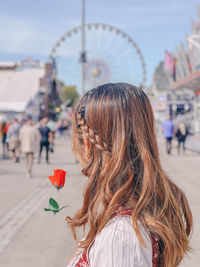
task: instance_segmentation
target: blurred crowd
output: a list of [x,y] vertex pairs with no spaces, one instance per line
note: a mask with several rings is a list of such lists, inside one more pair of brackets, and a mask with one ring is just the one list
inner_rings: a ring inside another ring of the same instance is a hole
[[43,149],[45,152],[45,160],[48,165],[49,163],[49,152],[54,153],[55,146],[54,142],[55,138],[70,137],[71,133],[71,122],[70,115],[68,119],[60,119],[56,122],[52,120],[47,117],[42,118],[39,122],[34,122],[31,116],[27,116],[27,117],[20,120],[15,118],[11,121],[5,121],[0,122],[0,136],[2,140],[2,159],[12,159],[16,163],[20,163],[20,159],[23,154],[26,160],[26,175],[31,178],[32,174],[33,161],[35,154],[37,159],[38,164],[40,164],[42,159]]
[[[52,120],[47,117],[42,118],[39,122],[34,122],[31,116],[27,116],[27,117],[20,120],[15,118],[11,121],[5,121],[0,122],[0,135],[2,142],[2,155],[1,159],[8,159],[12,160],[16,163],[20,163],[20,159],[24,154],[26,162],[26,175],[31,178],[32,174],[32,170],[34,157],[35,156],[39,165],[42,161],[42,154],[44,154],[44,160],[49,165],[49,153],[54,153],[55,147],[55,138],[60,138],[62,137],[67,138],[71,138],[71,117],[70,115],[65,119],[60,119],[56,122]],[[162,132],[166,140],[166,150],[167,154],[171,154],[172,148],[172,143],[173,139],[177,139],[177,151],[179,155],[182,149],[183,154],[185,151],[185,144],[187,137],[189,133],[189,130],[183,122],[175,127],[170,117],[169,117],[161,124]]]

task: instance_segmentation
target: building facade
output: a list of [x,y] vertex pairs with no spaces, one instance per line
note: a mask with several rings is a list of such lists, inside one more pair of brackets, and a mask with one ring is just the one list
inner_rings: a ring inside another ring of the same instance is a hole
[[18,115],[32,115],[33,119],[37,120],[45,116],[55,117],[55,108],[60,104],[60,100],[59,93],[56,87],[56,68],[55,64],[42,62],[38,60],[33,60],[31,57],[20,62],[0,62],[0,96],[1,94],[0,103],[0,115],[4,116],[11,117]]
[[151,94],[158,98],[164,94],[166,103],[166,114],[169,114],[176,121],[184,120],[189,123],[190,122],[193,131],[200,133],[200,7],[198,10],[198,21],[191,20],[191,33],[186,36],[185,46],[183,42],[181,44],[176,46],[173,52],[165,51],[165,59],[158,66],[155,71],[154,79],[153,84],[151,90]]

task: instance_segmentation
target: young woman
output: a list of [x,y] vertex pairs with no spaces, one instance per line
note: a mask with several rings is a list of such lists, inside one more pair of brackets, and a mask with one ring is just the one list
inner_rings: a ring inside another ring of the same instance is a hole
[[101,267],[143,267],[156,266],[173,267],[178,265],[189,250],[189,237],[192,226],[192,215],[186,197],[179,187],[174,184],[167,176],[161,166],[155,134],[154,118],[150,102],[143,91],[129,84],[123,83],[102,85],[86,93],[76,108],[74,113],[73,150],[83,167],[82,171],[88,178],[83,198],[83,205],[73,218],[67,217],[67,221],[71,227],[74,237],[77,241],[75,228],[88,225],[88,231],[86,237],[78,243],[79,250],[72,259],[68,266]]

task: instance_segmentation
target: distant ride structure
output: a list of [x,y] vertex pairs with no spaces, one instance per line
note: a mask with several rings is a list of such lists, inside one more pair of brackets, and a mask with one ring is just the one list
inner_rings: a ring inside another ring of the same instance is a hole
[[[68,31],[56,42],[51,51],[48,59],[55,62],[57,67],[57,75],[58,79],[63,81],[67,84],[76,85],[80,93],[81,91],[81,80],[84,79],[85,89],[86,91],[101,84],[109,82],[125,82],[133,84],[145,89],[146,79],[146,66],[144,58],[139,47],[133,39],[124,31],[114,26],[101,23],[89,23],[84,25],[85,35],[85,51],[81,53],[81,36],[82,26],[78,26]],[[84,71],[83,76],[81,76],[81,63],[84,64]]]

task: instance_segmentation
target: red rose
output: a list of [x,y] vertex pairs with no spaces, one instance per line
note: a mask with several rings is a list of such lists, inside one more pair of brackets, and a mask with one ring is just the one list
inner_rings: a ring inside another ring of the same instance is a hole
[[54,170],[54,174],[53,176],[49,176],[49,178],[51,182],[58,190],[62,188],[64,186],[65,182],[65,178],[66,172],[63,170],[61,170],[57,169],[59,170]]

